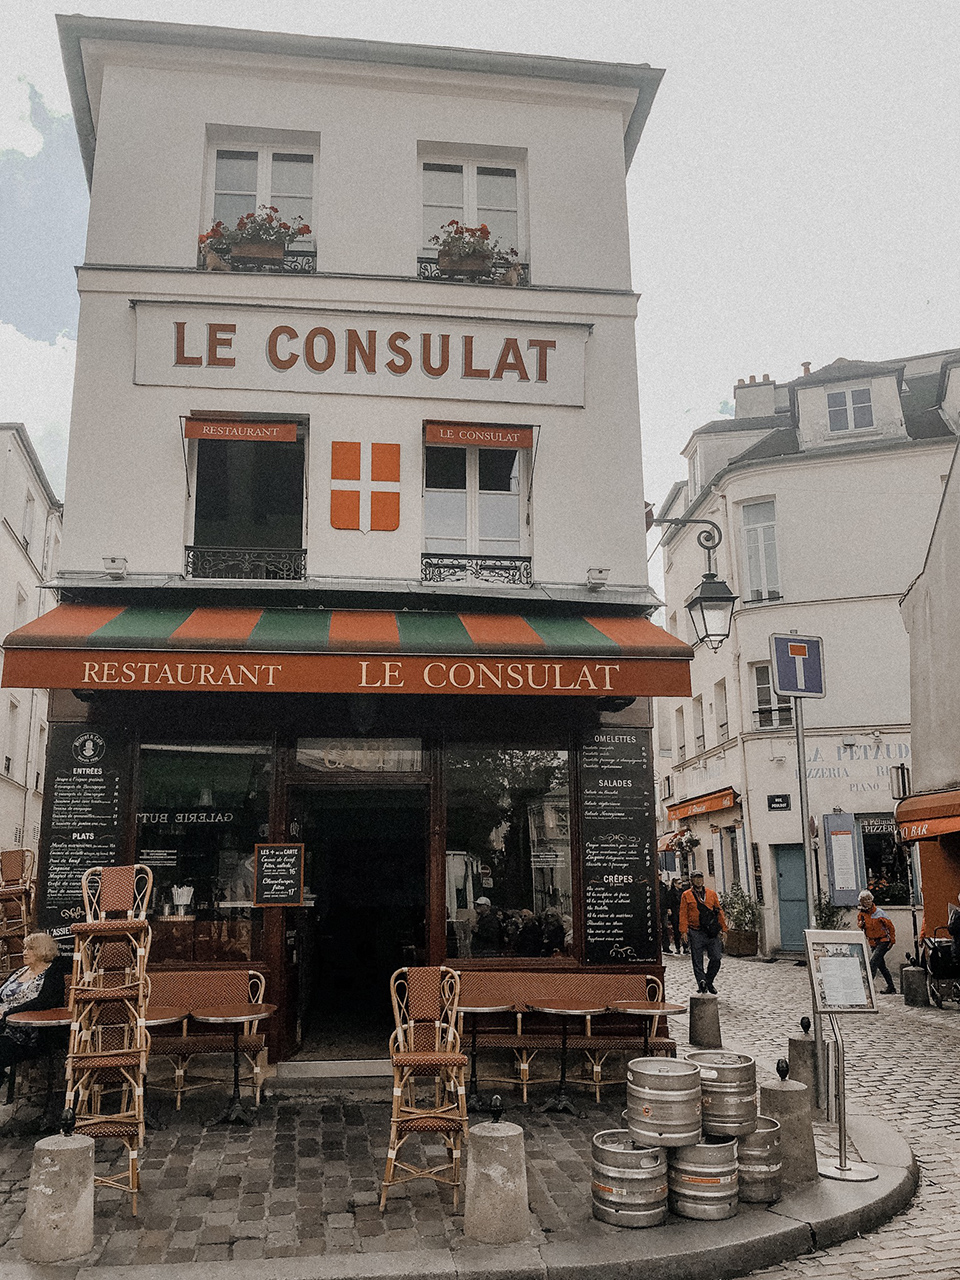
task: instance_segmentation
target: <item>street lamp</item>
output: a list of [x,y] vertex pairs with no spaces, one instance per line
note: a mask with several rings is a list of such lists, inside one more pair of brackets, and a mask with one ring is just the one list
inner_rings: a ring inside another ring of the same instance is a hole
[[738,598],[714,571],[713,554],[722,541],[722,532],[718,525],[710,520],[678,518],[668,518],[652,522],[657,525],[705,525],[697,534],[697,543],[706,551],[707,559],[706,571],[697,589],[684,603],[691,617],[697,641],[705,643],[711,650],[717,651],[730,634],[734,606]]

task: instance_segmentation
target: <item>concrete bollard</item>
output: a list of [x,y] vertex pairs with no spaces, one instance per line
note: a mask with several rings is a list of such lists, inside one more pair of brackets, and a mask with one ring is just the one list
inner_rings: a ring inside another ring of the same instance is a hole
[[901,987],[905,1005],[917,1007],[924,1007],[930,1005],[926,971],[918,967],[912,966],[903,966],[900,971],[901,981]]
[[818,1114],[816,1080],[817,1069],[816,1058],[816,1043],[812,1034],[795,1037],[790,1037],[788,1042],[789,1074],[790,1079],[807,1086],[811,1109]]
[[500,1122],[484,1122],[470,1127],[466,1176],[464,1236],[489,1244],[515,1243],[526,1239],[531,1229],[526,1173],[523,1130],[516,1124]]
[[689,1041],[692,1046],[711,1049],[721,1049],[722,1045],[719,1015],[719,1003],[717,997],[707,994],[694,994],[689,997]]
[[782,1179],[784,1184],[793,1186],[815,1180],[819,1177],[814,1139],[811,1106],[811,1091],[801,1082],[788,1079],[767,1085],[760,1085],[760,1110],[763,1115],[777,1121],[781,1127]]
[[94,1140],[85,1136],[56,1134],[35,1143],[23,1225],[21,1252],[24,1258],[34,1262],[57,1263],[89,1253],[94,1247],[93,1215],[94,1211]]

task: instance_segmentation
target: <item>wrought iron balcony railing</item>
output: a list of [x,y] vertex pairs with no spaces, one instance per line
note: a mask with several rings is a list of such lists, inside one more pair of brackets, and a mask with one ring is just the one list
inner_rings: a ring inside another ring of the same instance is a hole
[[753,712],[753,727],[757,730],[780,728],[788,728],[793,726],[793,719],[792,708],[789,704],[784,706],[759,708]]
[[259,580],[301,580],[305,577],[306,549],[227,548],[187,546],[185,550],[185,576],[193,578]]
[[421,555],[421,580],[428,583],[463,582],[469,579],[506,585],[528,586],[532,584],[532,559],[526,556],[501,556],[445,554],[425,554]]
[[311,274],[316,272],[317,252],[313,249],[289,247],[284,250],[282,258],[271,258],[244,255],[240,249],[219,255],[198,256],[198,269],[254,272],[276,274]]
[[420,279],[454,282],[470,282],[525,285],[530,284],[530,273],[529,264],[524,262],[498,263],[491,266],[489,273],[479,277],[469,272],[459,274],[447,269],[441,271],[435,254],[417,257],[417,274]]

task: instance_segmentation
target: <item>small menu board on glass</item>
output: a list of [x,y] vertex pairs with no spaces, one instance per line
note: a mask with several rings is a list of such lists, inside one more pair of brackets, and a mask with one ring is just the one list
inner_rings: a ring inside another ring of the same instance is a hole
[[42,851],[45,855],[41,878],[42,902],[38,924],[57,938],[70,939],[70,924],[84,918],[81,882],[84,871],[97,866],[111,866],[123,861],[123,819],[127,776],[128,742],[118,738],[113,727],[89,728],[82,724],[52,724],[47,751],[47,786],[44,799]]
[[814,1008],[817,1012],[827,1014],[878,1012],[870,966],[870,951],[865,935],[851,930],[808,930],[804,933]]
[[651,733],[649,729],[611,726],[589,733],[584,737],[581,757],[582,825],[585,853],[586,932],[587,962],[615,964],[654,960],[658,955],[659,906],[657,899],[653,773],[651,759]]
[[254,902],[256,906],[301,906],[303,900],[304,844],[256,844],[255,849],[255,891]]

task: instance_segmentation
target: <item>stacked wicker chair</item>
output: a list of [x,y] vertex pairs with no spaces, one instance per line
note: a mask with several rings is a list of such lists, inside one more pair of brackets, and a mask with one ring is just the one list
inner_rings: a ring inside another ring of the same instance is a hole
[[90,1136],[119,1139],[129,1152],[127,1173],[98,1177],[97,1183],[129,1192],[135,1216],[139,1186],[138,1155],[144,1139],[144,1090],[150,1041],[144,1021],[150,986],[146,971],[151,936],[145,913],[152,886],[152,873],[146,866],[94,867],[83,874],[82,885],[86,920],[71,927],[76,941],[70,1002],[72,1021],[67,1066],[67,1105],[76,1115],[76,1131]]
[[[446,967],[418,967],[398,970],[390,980],[395,1023],[390,1045],[393,1074],[393,1098],[390,1139],[380,1202],[381,1212],[385,1207],[389,1186],[428,1177],[440,1184],[452,1186],[454,1210],[458,1207],[462,1144],[468,1130],[464,1076],[468,1058],[461,1053],[456,1024],[460,974]],[[412,1135],[439,1135],[447,1152],[444,1164],[415,1163],[411,1152],[401,1150]],[[417,1084],[429,1097],[417,1097]]]
[[33,916],[33,880],[34,856],[31,851],[22,849],[0,850],[0,982],[23,965],[23,942],[30,930]]

